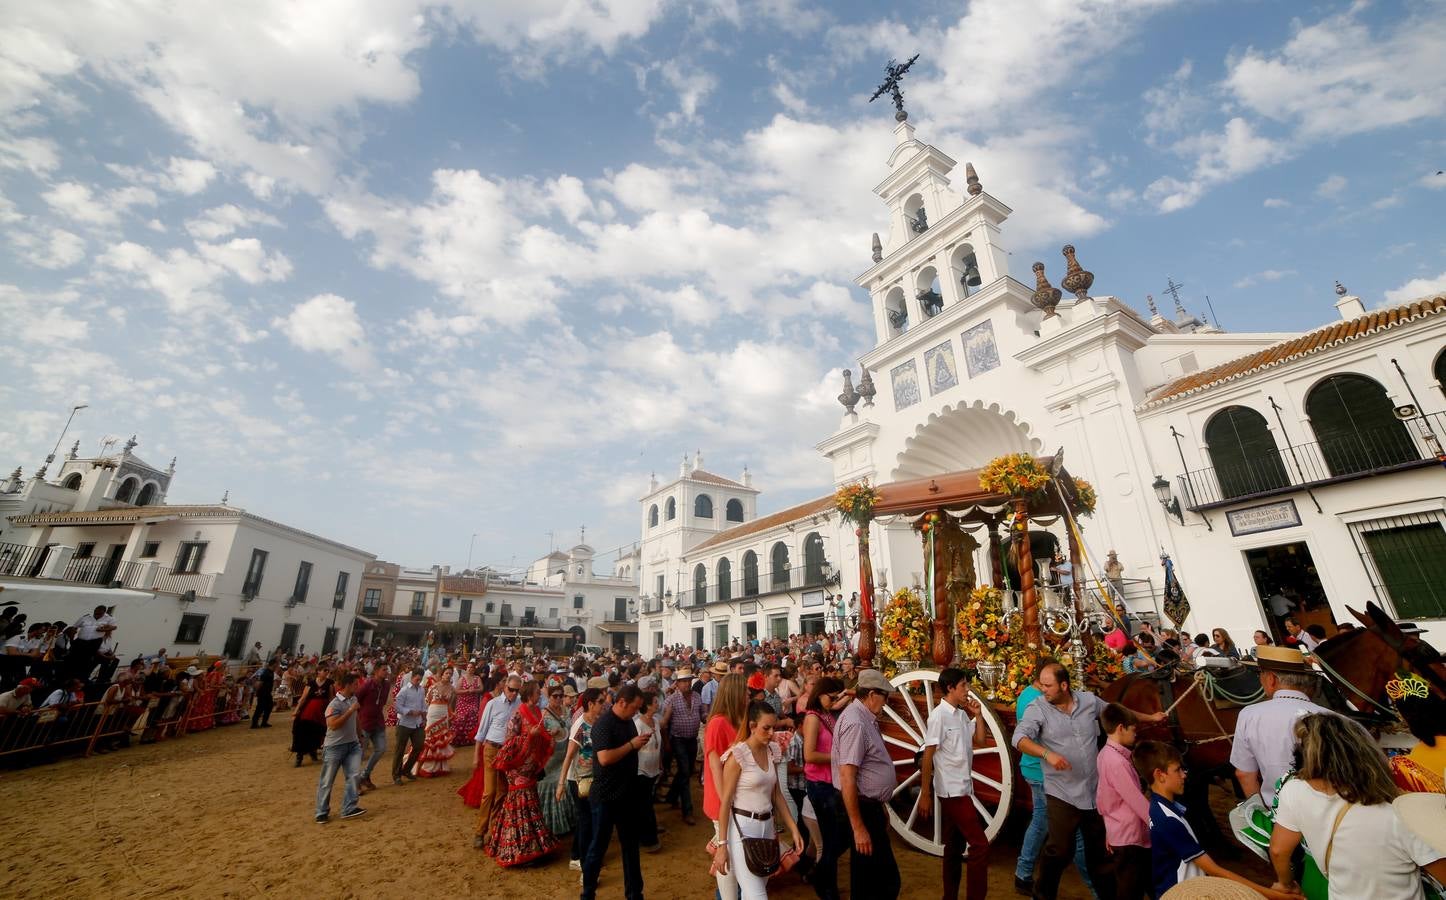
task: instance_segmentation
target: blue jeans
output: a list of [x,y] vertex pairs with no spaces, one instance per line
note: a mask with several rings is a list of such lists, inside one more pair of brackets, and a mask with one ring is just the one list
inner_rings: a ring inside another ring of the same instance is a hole
[[[1016,878],[1031,881],[1048,832],[1045,795],[1043,783],[1026,779],[1033,799],[1033,813],[1027,830],[1023,838],[1015,872]],[[1074,861],[1076,869],[1090,893],[1098,899],[1089,876],[1084,851],[1083,834],[1076,832]]]
[[329,816],[331,794],[334,781],[339,770],[344,771],[344,795],[342,811],[343,815],[356,811],[358,802],[357,779],[361,769],[362,749],[360,742],[353,741],[323,747],[323,765],[317,790],[316,803],[316,817]]
[[363,740],[371,742],[372,752],[362,769],[361,778],[368,781],[374,769],[382,758],[388,747],[386,727],[384,726],[374,731],[362,731]]

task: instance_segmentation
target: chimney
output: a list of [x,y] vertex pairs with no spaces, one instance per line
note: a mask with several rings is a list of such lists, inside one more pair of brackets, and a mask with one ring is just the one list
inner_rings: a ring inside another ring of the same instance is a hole
[[752,476],[746,465],[745,466],[742,473],[741,482],[745,487],[752,487]]
[[702,470],[703,466],[703,456],[700,449],[695,451],[695,455],[693,465],[693,470],[696,471]]
[[1335,292],[1339,298],[1335,305],[1343,320],[1352,320],[1366,315],[1367,312],[1362,301],[1358,296],[1350,295],[1347,290],[1340,282],[1335,281]]

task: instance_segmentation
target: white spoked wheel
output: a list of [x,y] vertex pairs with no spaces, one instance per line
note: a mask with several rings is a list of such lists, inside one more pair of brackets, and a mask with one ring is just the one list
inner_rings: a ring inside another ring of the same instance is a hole
[[[916,757],[921,753],[929,714],[942,697],[938,684],[938,671],[916,670],[894,676],[890,683],[898,689],[884,708],[883,736],[893,758],[898,782],[888,809],[891,826],[903,839],[916,848],[937,856],[944,855],[938,797],[933,798],[931,816],[920,815],[917,802],[921,790],[933,790],[932,785],[921,785]],[[971,687],[971,697],[981,704],[981,723],[987,731],[986,746],[973,749],[973,801],[983,820],[987,838],[992,841],[1002,828],[1009,811],[1014,785],[1014,774],[1003,724],[993,709]]]

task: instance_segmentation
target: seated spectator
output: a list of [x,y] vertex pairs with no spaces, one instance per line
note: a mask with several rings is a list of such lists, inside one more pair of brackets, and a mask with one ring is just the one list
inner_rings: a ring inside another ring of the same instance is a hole
[[1192,658],[1197,661],[1204,657],[1217,657],[1222,655],[1211,646],[1210,638],[1206,635],[1202,633],[1196,635],[1193,641],[1194,649]]
[[1142,673],[1152,671],[1156,668],[1156,663],[1150,658],[1155,648],[1154,637],[1150,634],[1142,631],[1136,638],[1135,644],[1127,644],[1126,649],[1122,651],[1124,671]]
[[1256,630],[1252,636],[1253,645],[1248,652],[1248,657],[1252,659],[1256,658],[1256,648],[1263,646],[1273,646],[1274,642],[1273,638],[1268,632],[1261,630]]
[[1227,631],[1222,628],[1214,628],[1212,632],[1212,641],[1211,645],[1218,655],[1238,660],[1242,655]]
[[79,679],[70,679],[64,686],[53,691],[42,704],[42,708],[57,707],[68,709],[79,705],[84,702],[84,683]]
[[0,716],[6,716],[24,712],[30,710],[33,705],[32,693],[40,684],[38,680],[33,678],[25,678],[14,689],[0,694]]

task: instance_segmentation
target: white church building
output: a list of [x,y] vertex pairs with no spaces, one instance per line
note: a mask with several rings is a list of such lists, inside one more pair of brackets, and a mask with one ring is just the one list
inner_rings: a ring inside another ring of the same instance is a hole
[[[1161,552],[1171,553],[1194,608],[1186,627],[1197,633],[1224,626],[1241,642],[1269,622],[1261,604],[1266,592],[1286,588],[1327,624],[1351,619],[1345,608],[1375,599],[1396,615],[1441,630],[1446,605],[1446,474],[1437,462],[1446,324],[1442,299],[1369,315],[1357,297],[1336,302],[1343,321],[1308,334],[1229,334],[1203,324],[1177,305],[1175,320],[1140,313],[1113,296],[1091,294],[1093,277],[1076,262],[1072,246],[1053,265],[1034,264],[1034,285],[1018,281],[1008,272],[1007,206],[989,193],[970,165],[961,191],[950,178],[957,164],[939,149],[919,141],[906,118],[895,128],[896,144],[876,192],[888,212],[887,238],[875,241],[873,264],[856,280],[871,298],[877,344],[859,359],[864,371],[857,392],[846,379],[842,420],[818,448],[831,461],[836,486],[864,479],[876,484],[979,468],[1001,454],[1021,451],[1047,456],[1062,447],[1066,469],[1097,487],[1099,508],[1084,524],[1084,542],[1097,567],[1113,548],[1126,568],[1128,603],[1141,613],[1154,604],[1162,583]],[[923,565],[919,538],[905,522],[874,523],[871,544],[876,580],[892,588],[918,582]],[[857,548],[852,534],[836,550],[844,594],[858,590]],[[1434,557],[1429,574],[1407,562],[1419,550]],[[991,571],[982,549],[975,571]]]

